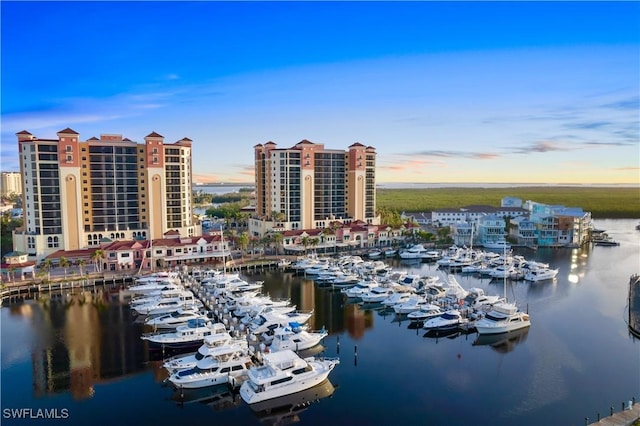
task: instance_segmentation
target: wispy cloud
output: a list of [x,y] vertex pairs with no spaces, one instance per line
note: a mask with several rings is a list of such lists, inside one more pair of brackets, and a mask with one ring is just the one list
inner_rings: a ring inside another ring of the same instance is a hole
[[170,99],[174,94],[165,92],[157,92],[159,93],[121,94],[105,98],[75,98],[61,99],[55,103],[65,107],[47,107],[43,109],[37,106],[28,111],[3,115],[3,129],[15,132],[26,129],[30,131],[34,130],[63,128],[83,123],[100,123],[108,121],[135,117],[146,113],[150,110],[157,110],[170,103]]
[[613,102],[607,103],[600,105],[601,108],[619,110],[625,110],[640,111],[640,96],[634,96],[629,98],[618,100]]
[[636,166],[629,166],[625,167],[622,167],[612,168],[612,170],[619,171],[640,171],[640,167]]
[[513,148],[513,152],[519,154],[540,153],[544,153],[558,151],[569,151],[577,148],[577,147],[553,141],[539,141],[520,147]]
[[476,152],[456,151],[434,150],[428,150],[424,151],[419,151],[403,155],[416,156],[434,157],[443,158],[467,158],[483,160],[495,159],[500,157],[501,155],[496,153],[488,152]]
[[211,183],[220,182],[222,181],[221,176],[215,173],[193,173],[193,180],[194,182],[203,183]]
[[252,165],[237,165],[236,168],[239,169],[238,174],[244,176],[251,177],[251,179],[253,179],[255,175],[255,167]]
[[586,142],[582,144],[582,145],[590,147],[602,147],[621,146],[625,146],[634,145],[633,143],[627,142]]
[[573,123],[568,123],[564,125],[565,128],[572,129],[582,129],[586,130],[595,129],[599,129],[604,127],[611,126],[613,123],[609,121],[587,121],[583,122]]
[[428,167],[438,166],[442,166],[442,163],[425,160],[418,159],[409,160],[393,161],[390,163],[377,165],[377,168],[383,171],[398,173],[410,172],[415,173],[419,173]]

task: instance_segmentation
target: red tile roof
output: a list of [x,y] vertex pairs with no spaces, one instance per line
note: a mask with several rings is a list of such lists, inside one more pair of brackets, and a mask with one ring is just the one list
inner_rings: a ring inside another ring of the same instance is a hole
[[145,137],[150,138],[163,138],[165,137],[159,134],[154,131]]
[[27,261],[27,262],[16,264],[14,264],[0,263],[0,269],[2,269],[9,270],[13,268],[17,269],[20,268],[24,268],[35,265],[37,263],[33,261]]
[[32,135],[31,133],[25,130],[23,130],[17,133],[15,134],[18,135]]
[[79,133],[70,128],[66,128],[62,130],[56,133],[60,134],[74,134],[78,135]]

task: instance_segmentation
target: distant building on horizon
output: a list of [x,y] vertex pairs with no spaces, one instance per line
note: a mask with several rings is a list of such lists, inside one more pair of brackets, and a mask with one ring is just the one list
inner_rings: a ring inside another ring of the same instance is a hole
[[302,140],[292,147],[284,149],[277,148],[274,142],[254,145],[256,209],[249,226],[252,236],[261,236],[269,230],[281,231],[324,228],[334,221],[346,223],[359,220],[371,224],[377,224],[375,175],[376,159],[375,148],[358,143],[354,143],[345,150],[325,149],[324,145]]
[[21,174],[18,172],[2,172],[0,176],[0,195],[4,197],[12,195],[22,195],[22,183]]
[[186,237],[202,234],[200,228],[193,216],[192,185],[192,159],[191,140],[186,138],[171,144],[164,143],[164,137],[154,132],[146,136],[144,143],[137,143],[117,134],[107,134],[81,141],[78,133],[69,128],[57,132],[58,139],[39,139],[27,131],[17,133],[20,157],[21,178],[23,185],[24,228],[14,233],[14,250],[23,251],[39,260],[58,250],[75,250],[99,245],[103,239],[117,240],[162,238],[167,231],[173,230]]

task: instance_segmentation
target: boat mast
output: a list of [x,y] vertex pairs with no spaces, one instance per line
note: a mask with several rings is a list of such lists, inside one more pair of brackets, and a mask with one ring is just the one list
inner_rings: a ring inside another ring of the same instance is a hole
[[506,282],[507,268],[506,245],[504,245],[503,250],[504,265],[503,280],[503,296],[505,300],[506,303],[507,301]]

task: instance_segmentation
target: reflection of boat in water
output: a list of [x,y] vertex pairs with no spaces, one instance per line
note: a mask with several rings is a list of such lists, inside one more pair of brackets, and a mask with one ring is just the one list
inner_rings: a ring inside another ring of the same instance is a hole
[[244,404],[242,400],[238,394],[232,390],[228,384],[219,385],[194,389],[178,389],[172,394],[171,399],[180,405],[185,404],[199,403],[207,405],[216,411],[220,411],[237,407]]
[[453,339],[457,337],[462,335],[466,335],[474,332],[466,330],[457,328],[452,328],[450,329],[431,329],[427,331],[424,335],[425,338],[432,338],[436,339],[441,338],[445,338]]
[[524,328],[514,331],[500,334],[478,335],[478,338],[473,343],[474,346],[479,346],[488,345],[498,352],[503,353],[507,353],[513,351],[516,345],[523,343],[526,339],[530,328]]
[[325,381],[313,387],[300,392],[280,397],[249,405],[250,408],[263,424],[276,425],[288,424],[300,421],[298,415],[309,407],[312,403],[317,402],[322,399],[333,395],[335,388],[327,378]]

